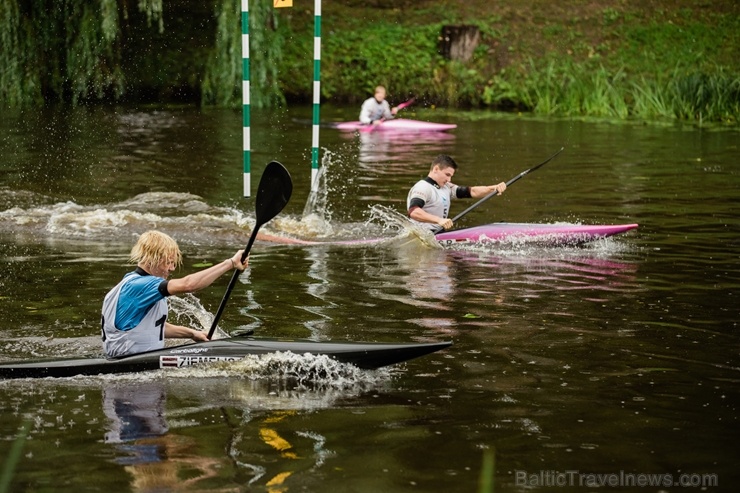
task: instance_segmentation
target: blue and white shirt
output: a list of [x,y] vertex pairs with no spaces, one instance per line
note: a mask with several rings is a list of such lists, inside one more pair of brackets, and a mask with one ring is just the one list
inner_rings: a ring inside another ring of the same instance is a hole
[[101,325],[105,352],[110,357],[117,357],[164,348],[164,332],[168,311],[167,298],[167,280],[147,274],[143,269],[137,267],[136,271],[128,273],[105,297],[103,304]]

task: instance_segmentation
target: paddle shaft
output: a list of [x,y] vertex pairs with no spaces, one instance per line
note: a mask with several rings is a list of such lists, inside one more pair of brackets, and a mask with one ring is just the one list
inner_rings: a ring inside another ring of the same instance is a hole
[[[553,159],[565,149],[562,146],[557,152],[541,163],[520,173],[513,178],[506,182],[506,186],[508,187],[526,175],[534,171],[543,166]],[[498,194],[498,190],[493,191],[463,211],[452,218],[453,223],[457,221],[470,212],[491,198]],[[444,228],[440,227],[432,231],[436,234],[444,230]]]
[[[223,313],[228,300],[238,278],[242,272],[238,269],[235,269],[223,298],[212,322],[212,324],[208,334],[208,339],[210,340],[214,334],[218,323]],[[241,258],[242,265],[248,256],[257,235],[258,230],[261,226],[260,224],[256,224],[249,239]]]
[[[411,99],[403,103],[399,104],[396,108],[397,108],[397,112],[406,107],[412,104],[415,100],[415,98],[411,98]],[[367,125],[360,130],[366,131],[370,131],[374,130],[375,124],[370,123],[372,124],[368,125]],[[381,124],[388,120],[384,117],[383,116],[380,120]]]
[[[247,258],[261,226],[268,222],[282,210],[288,202],[292,193],[292,181],[288,172],[283,165],[276,161],[271,161],[266,167],[259,184],[256,200],[256,218],[255,225],[241,257],[242,265]],[[208,340],[212,338],[230,295],[241,272],[238,268],[234,273],[214,318],[208,334]]]
[[411,99],[398,105],[396,110],[400,110],[406,107],[412,105],[415,100],[415,98],[411,98]]

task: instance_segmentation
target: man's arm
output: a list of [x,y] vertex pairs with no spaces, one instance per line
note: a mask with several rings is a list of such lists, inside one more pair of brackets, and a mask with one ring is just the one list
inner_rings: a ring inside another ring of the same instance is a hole
[[413,207],[409,212],[409,216],[413,219],[420,222],[436,224],[446,229],[452,228],[453,224],[452,220],[448,218],[443,218],[429,213],[425,211],[420,207]]
[[495,190],[500,194],[502,194],[507,189],[505,181],[496,185],[486,186],[476,186],[470,187],[471,198],[478,198],[483,197],[491,193]]
[[398,111],[396,107],[392,108],[392,109],[387,101],[383,101],[383,108],[384,112],[383,117],[385,119],[393,119]]

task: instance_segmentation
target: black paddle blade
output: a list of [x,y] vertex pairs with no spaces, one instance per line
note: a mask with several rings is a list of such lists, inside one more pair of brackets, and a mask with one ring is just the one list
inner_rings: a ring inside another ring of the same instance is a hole
[[266,223],[276,216],[287,204],[291,196],[293,187],[290,175],[286,168],[280,163],[276,161],[271,161],[266,167],[259,182],[256,200],[256,223],[257,227]]

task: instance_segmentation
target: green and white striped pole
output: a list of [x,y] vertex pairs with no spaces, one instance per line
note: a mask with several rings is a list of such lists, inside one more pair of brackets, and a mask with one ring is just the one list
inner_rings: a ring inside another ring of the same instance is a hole
[[243,107],[243,193],[244,197],[250,197],[251,183],[251,145],[250,122],[250,72],[249,49],[249,17],[248,6],[249,0],[241,0],[242,50],[242,85]]
[[317,192],[319,187],[318,179],[319,165],[319,119],[320,97],[320,70],[321,48],[321,0],[315,0],[314,33],[314,68],[313,91],[313,110],[312,133],[312,159],[311,182],[311,192]]

